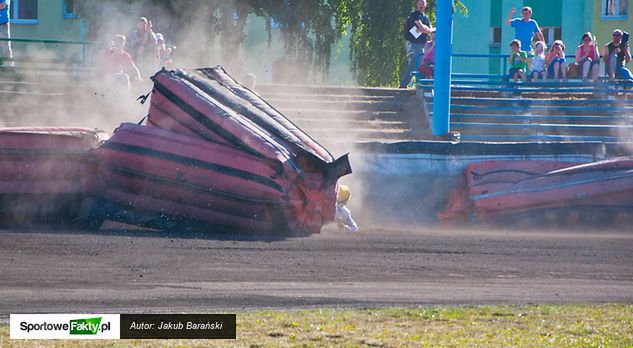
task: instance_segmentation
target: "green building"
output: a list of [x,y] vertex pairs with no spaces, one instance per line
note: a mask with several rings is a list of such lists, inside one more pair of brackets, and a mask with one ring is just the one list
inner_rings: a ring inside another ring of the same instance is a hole
[[593,33],[595,34],[600,45],[603,45],[611,41],[612,37],[612,31],[615,29],[620,29],[629,32],[633,31],[633,18],[628,16],[628,13],[631,12],[631,3],[627,0],[595,0],[596,5],[593,10]]
[[[594,24],[595,7],[601,0],[462,0],[469,10],[467,18],[456,12],[454,18],[453,54],[485,54],[496,55],[509,53],[509,43],[514,37],[514,29],[504,23],[511,8],[516,8],[517,12],[514,16],[519,18],[522,6],[530,6],[533,10],[533,18],[538,22],[549,48],[554,40],[562,39],[567,48],[566,53],[573,54],[580,41],[582,34],[587,31],[591,31]],[[486,58],[456,57],[453,61],[453,72],[482,73],[501,73],[502,66],[501,62],[502,58]],[[613,0],[602,0],[602,2],[608,2]],[[615,0],[625,2],[628,0]]]
[[[85,23],[74,13],[74,0],[11,0],[11,34],[13,38],[18,38],[48,40],[83,41],[87,32]],[[32,43],[14,42],[12,45],[17,59],[22,55],[32,55],[33,50],[37,52],[38,56],[44,56],[48,54],[57,58],[69,58],[77,56],[81,51],[81,46],[50,43]]]

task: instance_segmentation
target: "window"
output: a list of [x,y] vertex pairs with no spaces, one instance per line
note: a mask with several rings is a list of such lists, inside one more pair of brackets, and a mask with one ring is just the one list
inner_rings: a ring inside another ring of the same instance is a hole
[[612,19],[619,20],[626,19],[627,17],[628,0],[602,0],[601,17],[603,19]]
[[37,0],[12,0],[11,3],[11,13],[12,23],[33,24],[37,24],[38,14],[37,8],[38,10]]
[[64,18],[71,18],[69,19],[75,18],[79,18],[79,16],[77,13],[77,1],[73,0],[64,0],[63,5],[63,14]]
[[541,30],[545,41],[549,48],[550,45],[556,40],[561,40],[562,38],[562,31],[561,27],[541,27]]
[[490,46],[499,47],[500,47],[502,38],[502,28],[500,27],[491,27],[490,32]]

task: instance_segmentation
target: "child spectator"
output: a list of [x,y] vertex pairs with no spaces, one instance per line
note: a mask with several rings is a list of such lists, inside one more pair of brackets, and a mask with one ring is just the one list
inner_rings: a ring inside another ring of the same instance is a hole
[[252,91],[253,91],[256,85],[256,75],[253,73],[248,73],[245,77],[243,85]]
[[561,40],[555,40],[550,51],[546,56],[546,62],[548,74],[548,78],[552,78],[555,80],[559,80],[560,76],[566,83],[567,79],[566,73],[567,71],[565,61],[565,46]]
[[348,186],[344,185],[339,185],[337,196],[336,212],[334,220],[338,225],[339,229],[343,229],[349,232],[358,232],[358,227],[356,223],[351,216],[351,212],[346,206],[351,196],[351,192]]
[[103,77],[122,83],[129,89],[130,87],[130,77],[141,82],[141,75],[130,54],[123,50],[126,42],[126,37],[123,35],[116,35],[111,43],[110,47],[104,50],[99,54],[101,61],[101,66],[100,66]]
[[530,76],[533,81],[537,81],[540,77],[544,81],[546,78],[545,63],[545,55],[544,53],[547,48],[545,43],[542,41],[537,41],[534,45],[535,52],[534,57],[532,61],[532,67]]
[[424,54],[422,62],[418,69],[423,75],[423,78],[430,79],[434,79],[434,69],[435,53],[434,48],[435,50],[434,34],[431,34],[429,40],[425,43],[424,50]]
[[527,60],[527,53],[521,50],[521,42],[515,38],[510,44],[511,52],[509,58],[508,58],[510,66],[509,74],[513,79],[516,83],[520,77],[522,81],[526,81],[526,73],[528,69]]
[[591,72],[591,78],[594,82],[598,79],[599,71],[600,57],[597,46],[594,41],[591,32],[585,32],[582,37],[580,45],[576,48],[574,68],[576,72],[582,71],[582,77],[583,81],[587,81]]
[[521,9],[521,18],[516,18],[512,19],[516,12],[516,8],[512,7],[505,21],[505,24],[510,26],[515,29],[515,39],[521,40],[522,47],[528,52],[532,52],[532,39],[536,34],[537,41],[545,41],[537,22],[533,19],[531,19],[532,13],[532,7],[526,6]]
[[623,41],[623,31],[619,29],[613,30],[613,40],[604,46],[603,51],[603,58],[605,62],[605,69],[606,73],[612,81],[616,78],[620,79],[633,80],[633,76],[626,66],[631,59],[631,55],[628,40]]
[[158,67],[159,69],[163,67],[167,66],[172,63],[171,56],[172,49],[166,46],[163,34],[159,33],[156,33],[157,45],[157,53]]

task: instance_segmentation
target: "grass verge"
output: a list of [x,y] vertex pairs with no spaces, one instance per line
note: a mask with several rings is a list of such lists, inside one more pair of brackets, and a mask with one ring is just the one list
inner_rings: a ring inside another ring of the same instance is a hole
[[0,347],[184,347],[233,346],[256,347],[301,346],[309,347],[330,346],[357,347],[399,347],[403,346],[430,347],[446,346],[551,347],[633,347],[633,304],[501,306],[395,308],[369,310],[333,309],[241,312],[237,314],[237,340],[131,340],[109,341],[41,341],[9,340],[9,325],[0,325]]

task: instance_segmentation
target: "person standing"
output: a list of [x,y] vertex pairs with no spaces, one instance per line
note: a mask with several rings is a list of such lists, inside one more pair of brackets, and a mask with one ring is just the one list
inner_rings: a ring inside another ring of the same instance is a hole
[[516,12],[516,8],[512,7],[505,21],[505,24],[510,26],[515,29],[515,39],[521,40],[521,46],[524,51],[532,52],[532,38],[536,33],[537,41],[541,41],[545,42],[543,35],[537,22],[531,18],[532,14],[532,8],[528,6],[522,8],[521,14],[521,18],[516,18],[512,19]]
[[98,56],[100,59],[99,65],[101,76],[105,78],[106,81],[112,81],[124,86],[129,90],[131,88],[130,84],[130,80],[138,81],[142,81],[140,72],[129,53],[124,50],[126,39],[125,35],[118,34],[114,38],[109,47],[99,53]]
[[623,40],[623,31],[619,29],[613,30],[613,40],[604,46],[603,51],[603,57],[605,64],[605,71],[610,80],[614,80],[615,78],[629,80],[633,80],[633,76],[630,70],[625,67],[631,59],[631,53],[627,39],[625,43]]
[[[11,0],[0,0],[0,38],[10,38],[10,25],[9,21],[10,5]],[[10,41],[0,41],[1,52],[0,52],[2,59],[8,59],[12,62],[12,54],[11,45]]]
[[143,76],[147,76],[152,75],[155,64],[154,60],[157,52],[157,40],[152,28],[152,22],[145,17],[140,17],[138,23],[137,21],[136,29],[131,36],[131,47],[130,54],[132,58],[136,63]]
[[407,67],[403,73],[400,83],[400,88],[406,88],[411,78],[411,72],[416,71],[420,65],[424,51],[424,46],[428,39],[428,35],[436,30],[431,26],[429,18],[424,14],[427,4],[426,0],[418,0],[416,3],[416,10],[412,12],[408,18],[408,24],[409,31],[405,33],[406,40],[405,44],[408,63]]
[[157,68],[160,69],[167,66],[171,64],[172,62],[171,56],[172,50],[171,48],[166,46],[165,40],[163,34],[159,33],[156,33],[155,36],[157,40]]

